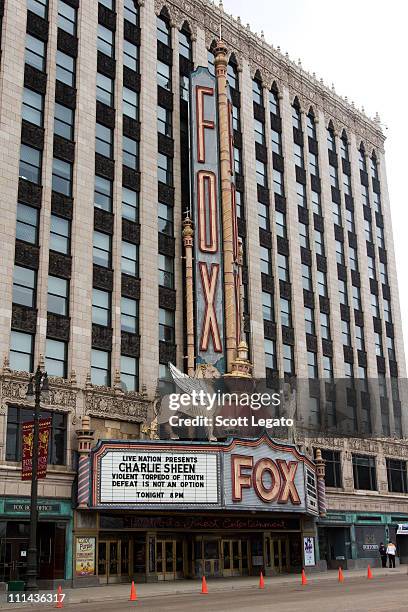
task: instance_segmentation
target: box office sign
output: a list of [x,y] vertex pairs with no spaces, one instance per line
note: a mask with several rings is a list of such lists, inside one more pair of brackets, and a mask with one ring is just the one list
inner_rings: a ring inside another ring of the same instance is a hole
[[100,442],[93,452],[93,466],[92,507],[139,508],[188,508],[266,511],[303,512],[317,515],[317,505],[311,504],[311,497],[316,494],[315,465],[293,447],[276,444],[266,437],[257,441],[236,441],[196,445],[192,443],[156,442]]
[[94,575],[95,571],[95,537],[76,537],[75,571],[76,576],[85,576]]

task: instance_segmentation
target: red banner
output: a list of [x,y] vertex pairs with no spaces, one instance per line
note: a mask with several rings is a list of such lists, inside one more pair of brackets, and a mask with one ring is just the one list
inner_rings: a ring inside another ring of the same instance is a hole
[[[23,423],[22,428],[22,480],[31,480],[32,476],[32,463],[33,451],[34,429],[34,421]],[[39,420],[38,460],[37,479],[44,478],[46,477],[48,457],[49,436],[51,425],[51,418]]]

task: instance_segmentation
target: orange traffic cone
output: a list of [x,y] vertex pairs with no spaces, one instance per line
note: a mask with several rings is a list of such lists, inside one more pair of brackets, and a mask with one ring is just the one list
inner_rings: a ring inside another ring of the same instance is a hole
[[367,579],[373,579],[373,576],[370,565],[368,565],[367,570]]
[[132,581],[131,586],[130,594],[130,598],[129,601],[135,601],[137,600],[137,596],[136,589],[134,581]]
[[202,588],[201,593],[204,594],[208,594],[208,590],[205,576],[203,574],[202,581]]
[[302,585],[306,585],[307,584],[307,580],[306,576],[305,571],[306,570],[302,569],[301,582]]
[[342,569],[342,568],[340,565],[338,572],[338,581],[341,583],[345,582],[344,581],[344,577]]
[[57,595],[57,601],[56,608],[59,609],[63,608],[63,598],[62,589],[61,585],[58,586]]
[[263,574],[261,570],[260,576],[259,587],[260,589],[264,589],[265,588],[265,584]]

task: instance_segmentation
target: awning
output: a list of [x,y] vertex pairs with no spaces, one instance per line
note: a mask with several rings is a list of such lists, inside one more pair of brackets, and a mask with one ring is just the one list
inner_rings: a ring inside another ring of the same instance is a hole
[[397,535],[408,535],[408,523],[404,523],[406,524],[398,524],[397,533]]

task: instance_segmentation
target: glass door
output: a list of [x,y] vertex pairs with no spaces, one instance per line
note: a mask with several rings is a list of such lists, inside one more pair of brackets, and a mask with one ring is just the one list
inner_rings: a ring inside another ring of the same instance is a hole
[[[240,540],[222,540],[223,566],[223,576],[241,576],[243,571],[242,554],[242,543],[246,547],[247,543]],[[245,564],[248,565],[247,555],[245,555]]]
[[182,540],[167,540],[156,540],[156,570],[159,580],[175,580],[184,576],[183,545]]
[[4,571],[4,581],[7,582],[11,581],[26,580],[28,547],[29,543],[27,540],[13,539],[5,540],[4,551],[4,566],[2,570],[2,574]]
[[[115,583],[121,580],[122,572],[125,578],[129,575],[129,547],[127,541],[123,542],[119,540],[98,541],[98,561],[97,563],[99,579],[101,583]],[[126,554],[126,559],[123,565],[123,573],[122,570],[122,554]],[[121,552],[123,544],[123,553]]]
[[270,541],[270,559],[272,563],[272,568],[276,573],[288,572],[290,564],[289,561],[289,538],[278,538],[272,537]]

